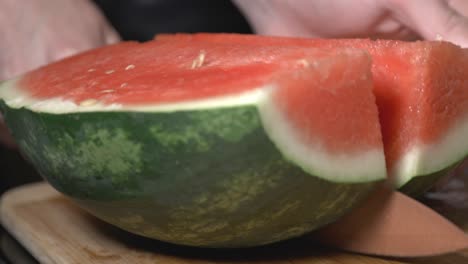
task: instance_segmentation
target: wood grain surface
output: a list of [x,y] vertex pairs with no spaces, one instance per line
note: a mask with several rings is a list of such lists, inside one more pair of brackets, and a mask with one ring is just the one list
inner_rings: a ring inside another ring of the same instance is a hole
[[[9,191],[2,198],[0,206],[0,218],[5,228],[40,262],[44,264],[120,263],[125,264],[136,263],[140,264],[153,263],[170,264],[233,263],[242,264],[246,263],[299,264],[386,264],[395,263],[464,264],[468,263],[468,251],[430,258],[412,259],[386,259],[347,253],[321,247],[315,244],[306,238],[291,240],[284,243],[246,250],[214,250],[200,249],[176,246],[132,235],[102,222],[98,220],[76,206],[66,198],[54,190],[47,183],[37,183],[23,186]],[[443,211],[455,222],[463,227],[467,227],[468,220],[468,198],[465,202],[467,208],[444,206],[435,195],[430,202],[434,202],[436,208]]]

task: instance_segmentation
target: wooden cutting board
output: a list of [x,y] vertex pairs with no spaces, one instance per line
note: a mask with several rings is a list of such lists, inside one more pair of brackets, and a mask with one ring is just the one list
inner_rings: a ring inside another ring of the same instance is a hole
[[[281,244],[254,249],[244,250],[227,250],[221,251],[197,249],[171,245],[135,236],[106,224],[96,219],[73,204],[66,198],[51,188],[48,184],[40,183],[22,186],[7,192],[2,198],[0,206],[0,218],[5,228],[37,259],[44,264],[73,264],[92,263],[134,264],[159,263],[163,264],[230,263],[244,264],[248,263],[297,264],[381,264],[416,263],[447,264],[468,264],[468,251],[439,257],[410,260],[393,260],[346,253],[319,247],[305,238],[293,240]],[[468,217],[468,208],[465,213]]]

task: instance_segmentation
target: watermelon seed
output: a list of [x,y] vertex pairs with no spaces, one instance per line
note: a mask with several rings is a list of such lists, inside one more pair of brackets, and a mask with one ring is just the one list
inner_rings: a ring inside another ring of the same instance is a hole
[[120,88],[123,88],[127,86],[129,84],[127,83],[122,83],[120,86]]
[[73,80],[81,80],[87,77],[85,76],[77,76],[79,77],[74,77]]
[[309,62],[305,59],[301,59],[296,62],[301,66],[305,67],[309,67],[310,66]]
[[110,89],[105,89],[107,90],[102,90],[101,93],[111,93],[115,91],[116,90]]
[[115,70],[109,70],[105,72],[107,74],[111,74],[115,72]]
[[93,68],[91,68],[87,70],[89,71],[87,72],[93,72],[97,70]]
[[80,106],[92,106],[97,104],[99,102],[95,99],[88,99],[86,100],[85,100],[81,102],[80,101]]
[[438,41],[442,41],[443,39],[442,35],[438,33],[437,33],[435,37],[436,40]]
[[195,60],[194,59],[191,66],[191,70],[192,69],[198,68],[202,66],[205,58],[205,51],[200,51],[199,55],[198,56]]
[[127,65],[125,69],[126,70],[130,70],[135,68],[135,65],[131,64],[129,65]]

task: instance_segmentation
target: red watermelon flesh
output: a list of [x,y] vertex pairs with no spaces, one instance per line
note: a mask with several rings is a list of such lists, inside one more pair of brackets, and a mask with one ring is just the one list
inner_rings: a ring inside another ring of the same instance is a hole
[[[342,154],[351,155],[380,149],[382,143],[374,96],[372,92],[372,79],[370,71],[370,58],[366,52],[353,49],[334,50],[310,48],[280,47],[276,46],[252,49],[236,44],[216,44],[155,41],[140,44],[129,42],[102,48],[63,60],[27,74],[19,82],[17,86],[39,101],[57,98],[85,107],[91,105],[135,107],[147,107],[151,105],[172,105],[180,103],[222,98],[228,96],[237,96],[258,90],[263,90],[271,84],[281,87],[272,92],[269,100],[260,106],[263,112],[279,111],[278,116],[283,116],[292,127],[298,137],[306,144],[320,145],[323,151],[330,154]],[[305,156],[289,153],[299,160]],[[286,141],[283,134],[276,135]],[[355,116],[361,117],[349,122]]]
[[[206,45],[206,43],[171,43],[155,41],[141,44],[129,42],[108,47],[83,54],[51,65],[38,71],[33,71],[20,80],[22,85],[30,93],[39,98],[48,98],[58,96],[79,103],[83,100],[93,98],[107,104],[113,103],[136,104],[177,102],[245,92],[256,88],[267,80],[270,74],[279,68],[289,68],[288,64],[294,63],[308,56],[317,59],[331,57],[330,52],[314,49],[308,49],[298,50],[287,47],[266,47],[262,49],[247,49],[242,45]],[[299,61],[298,66],[303,67]]]
[[364,49],[371,54],[373,61],[374,92],[377,100],[388,168],[390,177],[396,179],[396,185],[401,186],[408,182],[412,176],[431,174],[448,166],[467,155],[468,143],[466,136],[468,132],[468,73],[468,51],[452,44],[445,42],[425,41],[409,42],[386,40],[375,41],[364,39],[308,39],[229,34],[178,34],[174,35],[160,35],[155,38],[161,41],[179,41],[221,43],[233,43],[252,46],[284,46],[334,48],[350,47]]
[[[280,109],[279,116],[284,115],[286,121],[292,125],[299,134],[301,141],[307,145],[317,145],[316,138],[309,136],[318,133],[325,144],[324,151],[332,153],[361,154],[363,149],[371,150],[382,146],[382,141],[375,102],[375,98],[372,92],[371,74],[366,72],[366,68],[370,68],[370,61],[363,59],[366,55],[361,53],[362,57],[340,56],[334,59],[333,63],[327,62],[318,64],[314,66],[317,70],[309,71],[300,71],[287,76],[283,79],[278,81],[280,89],[274,90],[272,103],[274,108]],[[359,119],[350,118],[359,114]],[[291,77],[297,81],[291,84]],[[348,100],[353,97],[357,100]],[[288,141],[284,138],[281,142]],[[288,148],[287,143],[283,148]],[[315,90],[310,87],[317,87]]]

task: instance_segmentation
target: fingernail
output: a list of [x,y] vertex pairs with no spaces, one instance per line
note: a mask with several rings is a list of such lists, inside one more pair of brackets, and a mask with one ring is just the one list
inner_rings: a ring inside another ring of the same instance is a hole
[[56,56],[55,55],[56,59],[61,59],[74,55],[79,52],[75,49],[70,48],[66,48],[58,52]]

